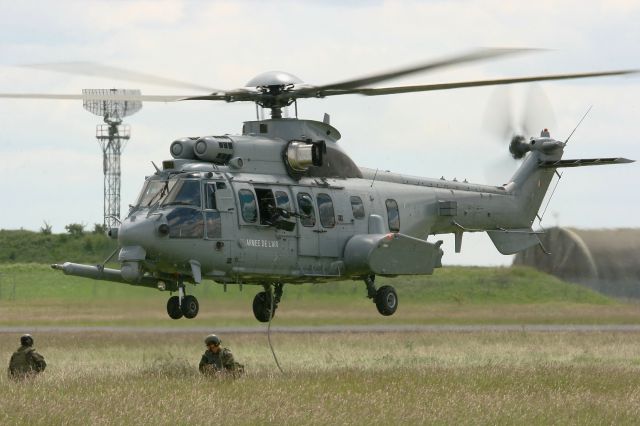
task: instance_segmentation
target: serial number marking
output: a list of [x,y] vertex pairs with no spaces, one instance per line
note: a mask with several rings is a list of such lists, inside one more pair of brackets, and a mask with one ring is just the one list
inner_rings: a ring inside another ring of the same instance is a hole
[[247,239],[246,242],[247,246],[251,247],[268,248],[278,248],[278,242],[277,240],[273,240],[251,239]]

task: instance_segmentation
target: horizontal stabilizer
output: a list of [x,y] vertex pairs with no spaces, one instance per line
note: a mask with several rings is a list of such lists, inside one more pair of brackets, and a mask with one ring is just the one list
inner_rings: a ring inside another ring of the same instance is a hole
[[507,255],[514,254],[525,249],[541,243],[536,232],[529,228],[530,229],[524,229],[496,230],[486,231],[497,249],[502,254]]
[[632,160],[624,158],[596,158],[594,159],[569,159],[554,161],[543,161],[539,162],[539,168],[555,168],[578,167],[584,166],[605,165],[618,164],[631,163],[636,160]]

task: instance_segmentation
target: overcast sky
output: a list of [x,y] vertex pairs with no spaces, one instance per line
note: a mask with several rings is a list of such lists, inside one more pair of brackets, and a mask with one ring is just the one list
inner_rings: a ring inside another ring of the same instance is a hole
[[[22,68],[14,65],[48,62],[92,61],[224,89],[241,87],[255,75],[268,70],[286,70],[310,84],[328,83],[484,47],[536,47],[550,51],[443,70],[390,82],[383,85],[405,85],[570,72],[640,68],[640,1],[544,1],[528,2],[414,1],[382,2],[350,1],[245,2],[185,1],[64,1],[48,2],[0,0],[0,92],[80,93],[83,88],[139,88],[143,94],[199,94],[188,91]],[[501,111],[495,103],[496,89],[485,87],[379,97],[349,96],[299,101],[300,117],[320,120],[326,111],[342,134],[341,145],[362,166],[430,177],[466,178],[472,182],[502,184],[518,164],[508,161],[506,141],[487,130],[487,110]],[[45,220],[59,233],[70,223],[101,224],[103,208],[102,154],[94,137],[100,118],[84,111],[80,101],[41,101],[0,99],[0,229],[39,229]],[[640,75],[539,84],[553,110],[552,136],[565,139],[591,104],[593,109],[567,146],[565,158],[622,156],[639,160]],[[134,201],[146,175],[154,173],[152,163],[168,158],[170,141],[185,136],[239,133],[243,121],[255,119],[254,105],[197,102],[145,104],[140,112],[126,119],[133,131],[122,160],[122,212]],[[640,226],[640,167],[636,164],[566,170],[542,224],[591,228]],[[512,259],[499,254],[484,234],[465,235],[462,254],[453,253],[453,238],[445,237],[445,264],[508,264]],[[512,86],[515,115],[522,111],[529,85]]]

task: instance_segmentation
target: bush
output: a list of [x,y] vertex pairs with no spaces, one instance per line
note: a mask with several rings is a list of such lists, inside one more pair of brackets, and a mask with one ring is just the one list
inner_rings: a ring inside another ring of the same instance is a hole
[[76,223],[72,223],[65,226],[65,228],[69,234],[75,237],[79,237],[83,235],[84,235],[84,231],[85,225]]
[[92,232],[94,234],[103,234],[103,235],[107,233],[107,226],[103,224],[100,224],[96,223],[95,225],[94,223],[94,228]]
[[52,233],[52,226],[48,223],[45,221],[44,220],[44,225],[40,228],[40,232],[44,235],[51,235]]

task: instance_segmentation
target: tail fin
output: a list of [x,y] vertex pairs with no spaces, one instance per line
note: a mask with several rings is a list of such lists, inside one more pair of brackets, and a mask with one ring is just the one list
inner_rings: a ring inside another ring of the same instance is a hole
[[509,225],[508,229],[504,228],[496,230],[486,231],[499,252],[503,254],[513,254],[541,243],[536,232],[532,231],[532,226],[554,175],[556,169],[552,167],[540,167],[544,164],[560,161],[563,153],[564,143],[554,140],[547,136],[531,139],[529,143],[522,143],[521,150],[528,153],[521,165],[505,188],[514,198],[515,204],[513,214],[514,220]]
[[515,197],[518,213],[522,219],[518,224],[520,228],[531,228],[555,173],[555,167],[549,167],[545,165],[560,163],[563,153],[564,143],[547,137],[532,139],[529,145],[529,152],[520,168],[516,171],[506,189]]
[[516,221],[507,229],[492,230],[487,232],[497,249],[503,254],[512,254],[540,243],[536,232],[532,231],[532,226],[557,168],[630,163],[634,161],[624,158],[606,158],[561,160],[565,143],[546,137],[542,137],[531,140],[527,149],[529,152],[520,168],[516,172],[505,189],[514,196],[515,202],[516,216],[522,219]]

